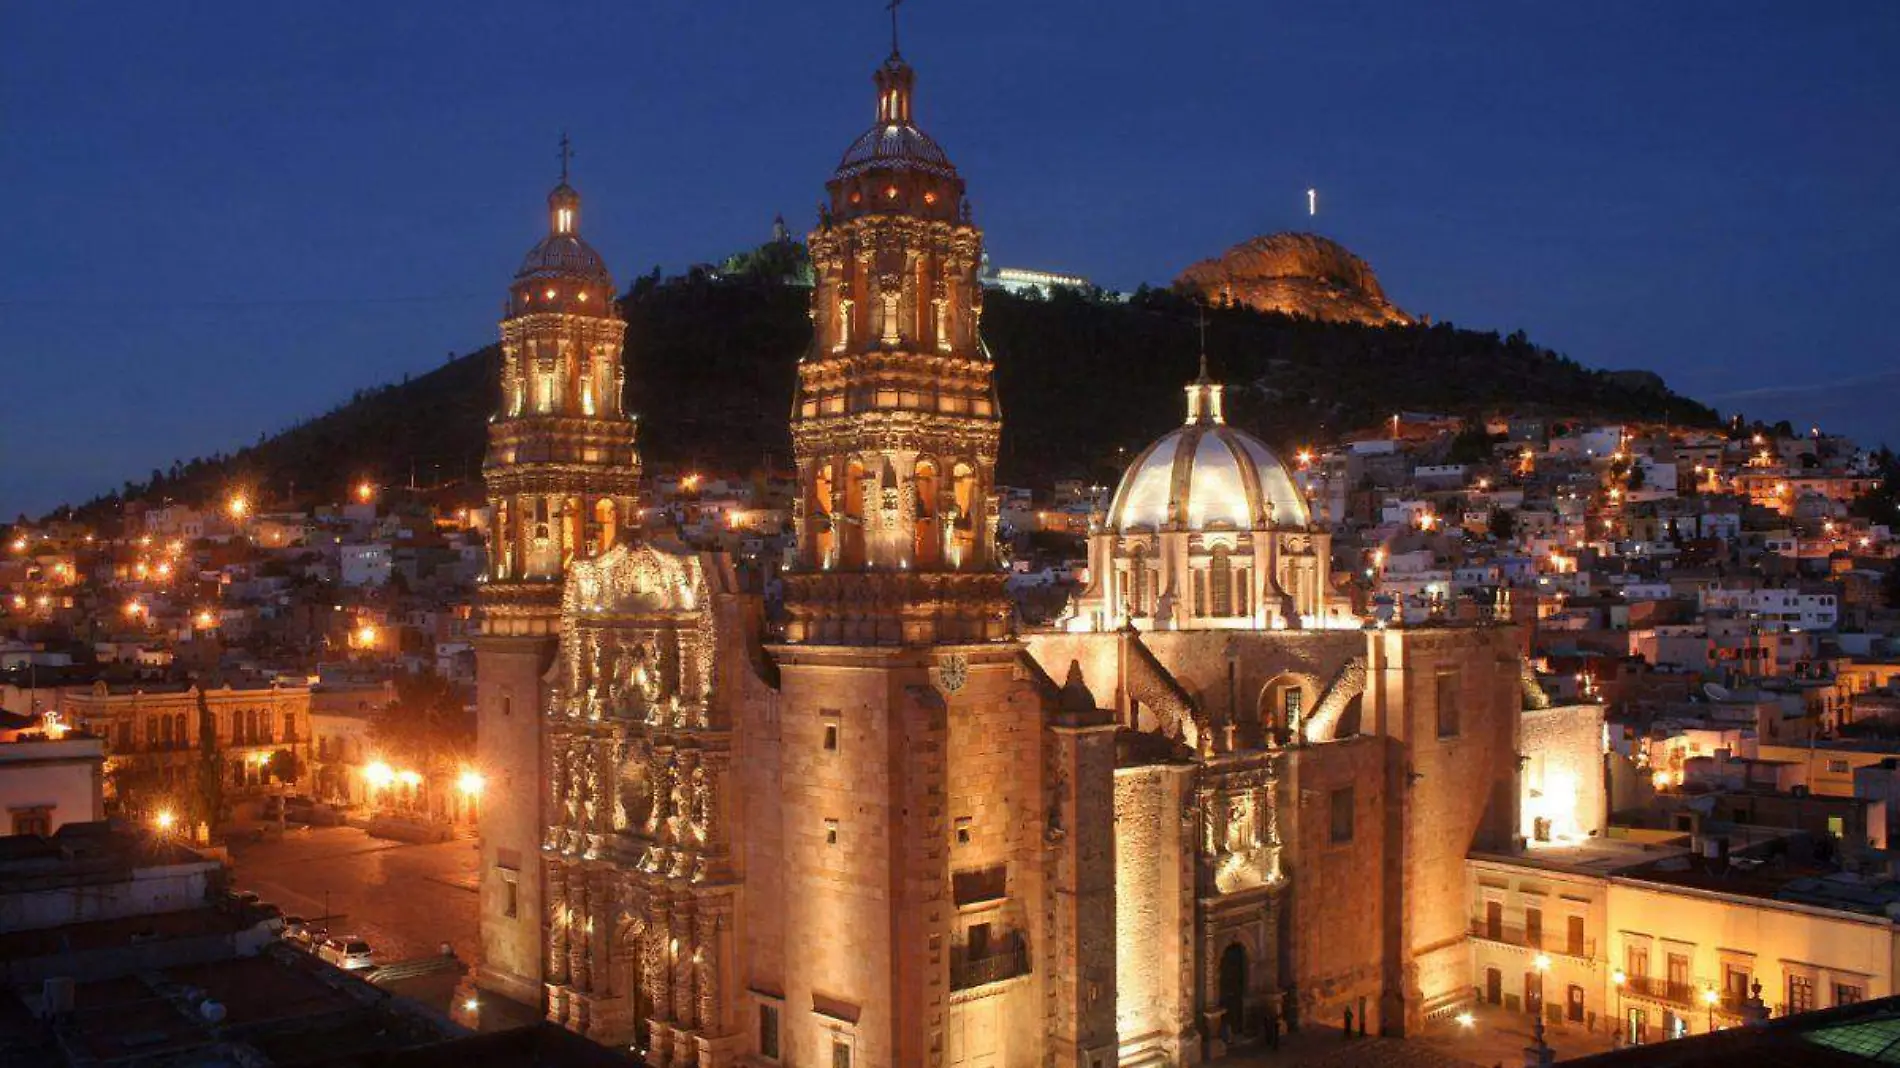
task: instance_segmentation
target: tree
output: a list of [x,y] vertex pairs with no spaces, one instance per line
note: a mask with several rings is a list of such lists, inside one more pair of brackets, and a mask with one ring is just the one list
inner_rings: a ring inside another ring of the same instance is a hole
[[1507,541],[1513,538],[1515,534],[1515,516],[1513,511],[1500,507],[1494,507],[1490,514],[1488,524],[1491,535],[1501,541]]
[[432,671],[398,678],[396,701],[376,715],[371,725],[371,736],[384,760],[420,769],[429,767],[445,759],[460,759],[472,754],[475,738],[475,716],[453,684]]
[[200,737],[195,804],[191,822],[194,830],[200,823],[209,828],[215,826],[222,815],[224,778],[222,770],[223,762],[218,738],[216,717],[209,707],[205,691],[205,684],[201,682],[196,686]]
[[271,754],[267,767],[268,773],[282,783],[293,784],[303,777],[303,763],[300,757],[292,750],[286,748],[276,750]]

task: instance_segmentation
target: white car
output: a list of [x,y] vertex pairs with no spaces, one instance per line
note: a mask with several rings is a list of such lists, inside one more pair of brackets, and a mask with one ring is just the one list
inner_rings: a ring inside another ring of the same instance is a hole
[[369,943],[354,936],[340,936],[327,939],[320,946],[318,952],[319,958],[346,970],[365,970],[375,967],[373,951]]

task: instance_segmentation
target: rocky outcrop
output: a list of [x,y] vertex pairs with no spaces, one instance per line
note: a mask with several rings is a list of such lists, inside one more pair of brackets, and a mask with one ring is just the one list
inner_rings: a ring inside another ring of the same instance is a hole
[[1414,319],[1387,300],[1369,264],[1333,241],[1316,234],[1287,232],[1255,237],[1231,248],[1219,258],[1201,261],[1187,268],[1176,281],[1176,286],[1198,294],[1210,302],[1242,304],[1260,310],[1332,322],[1350,322],[1371,325],[1410,324]]

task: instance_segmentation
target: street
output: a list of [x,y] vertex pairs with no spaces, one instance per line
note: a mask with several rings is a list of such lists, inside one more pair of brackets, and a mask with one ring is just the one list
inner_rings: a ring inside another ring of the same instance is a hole
[[[373,838],[354,827],[294,827],[279,840],[251,841],[232,839],[233,885],[328,929],[332,935],[356,934],[371,943],[378,965],[438,954],[444,942],[465,962],[472,960],[478,947],[477,842],[467,838],[438,844],[413,845]],[[452,983],[416,981],[415,987],[405,982],[399,991],[446,1010]]]

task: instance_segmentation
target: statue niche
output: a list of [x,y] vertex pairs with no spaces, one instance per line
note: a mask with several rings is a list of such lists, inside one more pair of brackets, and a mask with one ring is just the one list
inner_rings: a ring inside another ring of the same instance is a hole
[[645,742],[636,742],[630,749],[627,760],[622,765],[618,789],[619,811],[616,829],[645,829],[649,824],[653,806],[653,788],[650,764],[652,757],[651,748]]

